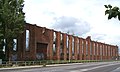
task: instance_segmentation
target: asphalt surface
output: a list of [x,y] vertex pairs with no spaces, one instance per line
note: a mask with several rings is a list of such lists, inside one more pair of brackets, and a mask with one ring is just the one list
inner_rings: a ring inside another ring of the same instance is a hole
[[120,62],[97,62],[95,63],[80,63],[70,64],[66,64],[60,65],[62,64],[58,65],[50,65],[46,67],[38,66],[34,66],[20,67],[6,68],[0,68],[0,72],[120,72]]

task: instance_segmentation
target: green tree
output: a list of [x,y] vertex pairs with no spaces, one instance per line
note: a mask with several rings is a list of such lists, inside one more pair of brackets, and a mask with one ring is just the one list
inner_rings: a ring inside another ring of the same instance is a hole
[[25,13],[23,11],[24,3],[23,5],[24,0],[0,0],[0,50],[3,50],[3,46],[5,45],[5,51],[7,52],[5,52],[7,60],[10,59],[10,53],[13,47],[13,39],[17,39],[19,35],[23,32],[24,28],[25,20],[24,21],[25,15],[24,17]]
[[120,11],[119,7],[115,7],[117,6],[113,7],[109,4],[110,5],[104,5],[106,9],[107,8],[105,12],[105,15],[108,14],[108,19],[114,18],[118,18],[119,21],[120,19]]

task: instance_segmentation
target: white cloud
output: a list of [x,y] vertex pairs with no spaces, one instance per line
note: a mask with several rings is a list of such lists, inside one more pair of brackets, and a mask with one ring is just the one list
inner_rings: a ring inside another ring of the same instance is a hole
[[85,21],[80,19],[80,20],[76,18],[73,17],[63,16],[62,17],[56,18],[54,23],[52,27],[53,28],[56,30],[61,31],[66,33],[69,32],[69,34],[74,34],[78,36],[83,36],[81,35],[85,34],[90,31],[90,24],[89,24]]
[[[113,19],[109,20],[108,21],[107,16],[104,15],[105,8],[104,5],[106,4],[110,4],[114,6],[119,6],[120,8],[120,1],[118,0],[25,0],[25,5],[24,10],[26,14],[26,21],[33,24],[37,24],[37,25],[45,27],[52,28],[54,24],[56,19],[59,20],[59,18],[64,16],[65,17],[70,17],[74,19],[78,19],[76,20],[81,21],[83,22],[72,23],[74,24],[73,27],[75,27],[70,29],[72,30],[74,29],[79,30],[77,33],[76,31],[76,35],[82,35],[82,37],[92,36],[93,41],[94,40],[101,41],[107,43],[113,44],[117,45],[116,44],[120,46],[120,32],[119,34],[120,28],[120,23],[117,19]],[[81,25],[85,27],[82,29],[78,29],[78,26],[82,26]],[[88,25],[89,26],[84,26],[84,22],[86,22]],[[80,30],[82,32],[84,33],[80,34],[79,34]],[[89,30],[90,31],[85,31],[85,30]],[[61,20],[64,22],[66,21]],[[86,29],[89,28],[90,26],[90,29]],[[64,24],[63,22],[62,26]],[[59,24],[61,24],[60,22]]]

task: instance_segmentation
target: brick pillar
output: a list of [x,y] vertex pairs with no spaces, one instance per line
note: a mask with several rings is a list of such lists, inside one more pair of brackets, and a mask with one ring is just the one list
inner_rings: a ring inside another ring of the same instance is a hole
[[26,37],[25,39],[26,33],[26,29],[23,34],[21,34],[17,40],[17,48],[18,46],[17,50],[18,52],[17,53],[17,57],[18,61],[24,60],[24,56],[25,50],[24,52],[26,41],[25,43]]
[[100,43],[98,43],[98,60],[100,60]]
[[86,40],[84,38],[83,42],[84,41],[83,51],[84,57],[83,59],[86,60]]
[[113,45],[112,47],[113,59],[114,59],[115,54],[115,50]]
[[103,44],[101,42],[102,54],[101,53],[102,57],[101,55],[102,60],[104,60],[104,51]]
[[21,53],[22,51],[21,56],[22,57],[21,60],[25,60],[25,55],[26,43],[26,29],[25,32],[23,33],[22,42],[22,46],[23,44],[22,48],[24,48],[19,50],[22,50]]
[[94,60],[94,42],[93,41],[91,42],[92,46],[92,60]]
[[109,60],[109,45],[107,45],[107,60]]
[[103,44],[103,60],[105,60],[105,44]]
[[87,42],[87,53],[88,51],[87,55],[87,59],[90,60],[90,44],[91,40],[89,36],[86,38]]
[[35,60],[36,58],[36,32],[35,34],[36,30],[36,25],[35,25],[31,27],[30,30],[30,40],[29,41],[30,45],[30,49],[29,47],[30,51],[30,55],[29,55],[31,59],[31,60]]
[[67,35],[63,33],[63,48],[64,56],[64,60],[67,60]]
[[69,40],[69,45],[68,43],[69,51],[69,58],[67,59],[72,60],[72,36],[70,35],[68,36]]
[[49,50],[49,59],[52,60],[53,58],[53,43],[54,35],[54,31],[52,29],[50,32],[50,36],[51,40],[50,38]]
[[104,44],[102,42],[102,60],[104,60]]
[[100,42],[100,60],[102,60],[102,44]]
[[60,60],[60,44],[61,40],[60,42],[61,39],[60,32],[56,32],[56,42],[57,54],[57,60]]
[[82,55],[83,57],[82,53],[83,49],[82,46],[83,48],[82,43],[82,38],[79,38],[79,53],[80,51],[79,56],[79,60],[82,60]]
[[106,61],[106,44],[104,44],[104,58]]
[[104,60],[104,44],[102,42],[102,60]]
[[115,50],[113,45],[112,47],[113,59],[114,59],[115,54]]
[[110,52],[111,54],[110,49],[110,45],[108,45],[108,60],[110,60]]
[[111,44],[110,48],[111,54],[111,61],[113,57],[113,49]]
[[110,45],[108,45],[108,60],[110,60]]
[[117,59],[119,55],[118,46],[116,46],[117,52],[116,51],[117,55]]
[[95,60],[97,60],[97,42],[95,42],[95,49],[94,47],[95,51]]
[[115,61],[115,47],[113,45],[113,57]]
[[77,60],[79,60],[80,50],[80,46],[79,48],[80,44],[79,41],[79,37],[77,37]]
[[112,59],[112,46],[110,44],[110,59]]
[[74,55],[76,61],[77,59],[77,37],[74,37]]
[[116,60],[116,47],[114,45],[114,56]]
[[116,45],[115,47],[115,55],[117,58],[117,53],[118,51]]
[[118,46],[115,46],[116,52],[115,51],[116,55],[117,60],[118,59],[118,55],[119,57],[118,52]]
[[109,45],[107,45],[107,60],[109,60],[109,55],[110,57],[109,52]]
[[111,45],[111,61],[113,58],[113,49]]
[[110,44],[110,60],[112,60],[112,46]]

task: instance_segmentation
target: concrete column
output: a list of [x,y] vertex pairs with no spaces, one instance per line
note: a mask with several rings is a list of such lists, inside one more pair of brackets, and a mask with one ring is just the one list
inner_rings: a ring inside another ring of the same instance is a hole
[[63,33],[63,48],[64,56],[64,60],[67,60],[67,35]]
[[82,55],[83,57],[82,53],[83,49],[82,42],[82,38],[79,38],[79,52],[80,52],[79,56],[79,60],[82,60]]
[[69,60],[72,60],[72,36],[70,35],[67,37],[69,38],[69,42],[68,46],[69,48]]
[[76,61],[77,59],[77,37],[74,37],[74,57]]
[[60,60],[60,44],[61,40],[60,42],[61,39],[60,32],[56,32],[56,42],[57,54],[57,60]]
[[51,37],[50,41],[49,50],[49,59],[52,60],[53,58],[53,43],[54,35],[54,31],[52,29],[50,32],[50,37]]

